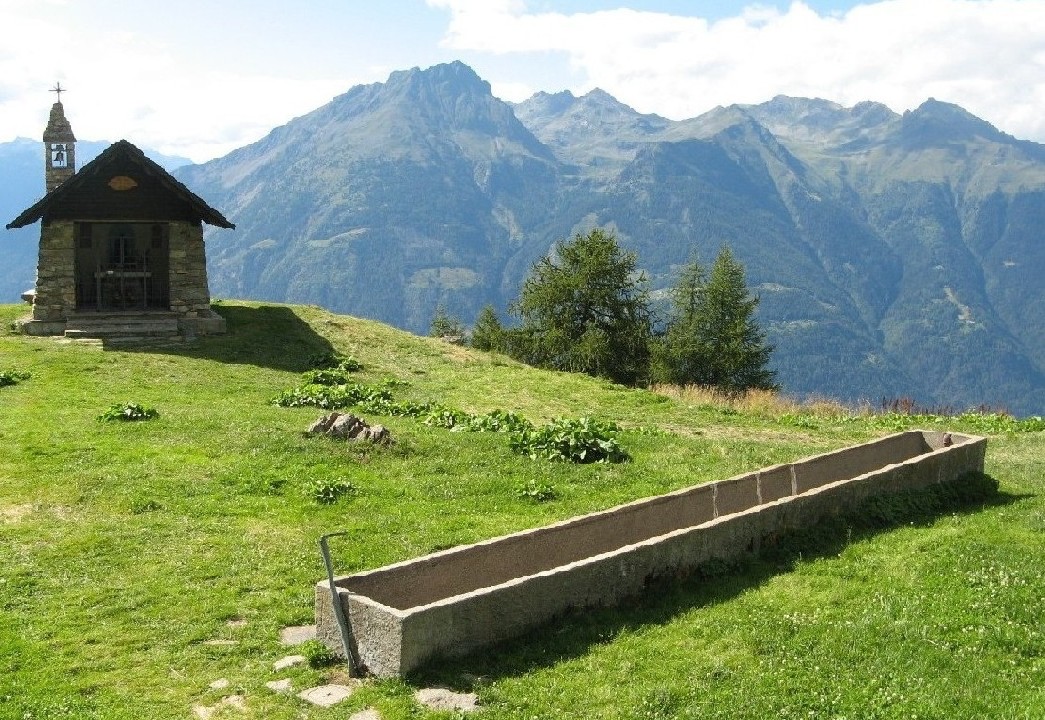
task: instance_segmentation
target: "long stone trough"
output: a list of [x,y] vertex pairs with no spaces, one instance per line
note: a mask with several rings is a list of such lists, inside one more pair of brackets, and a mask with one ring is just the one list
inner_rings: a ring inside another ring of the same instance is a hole
[[[437,657],[462,655],[524,633],[573,608],[607,605],[642,592],[652,579],[690,570],[715,559],[729,561],[757,550],[765,540],[854,507],[872,496],[901,492],[941,483],[960,482],[968,473],[983,472],[986,438],[955,433],[908,431],[844,449],[643,500],[478,543],[461,546],[365,572],[334,578],[338,597],[345,612],[358,664],[367,672],[380,677],[401,676]],[[317,637],[335,652],[342,653],[343,644],[326,579],[315,587]]]

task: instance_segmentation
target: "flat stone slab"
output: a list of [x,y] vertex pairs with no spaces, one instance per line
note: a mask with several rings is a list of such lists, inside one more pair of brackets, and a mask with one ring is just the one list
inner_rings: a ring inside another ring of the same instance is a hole
[[458,693],[442,688],[425,688],[415,692],[415,700],[419,703],[435,710],[454,710],[464,712],[475,712],[478,708],[478,699],[475,693]]
[[291,693],[292,687],[292,683],[290,679],[282,679],[280,680],[270,681],[265,684],[267,688],[275,692],[283,694]]
[[280,671],[305,662],[306,658],[301,655],[290,655],[275,661],[272,668],[276,671]]
[[331,684],[310,688],[298,693],[298,697],[317,706],[324,707],[330,707],[348,698],[353,692],[352,688],[342,685]]
[[312,625],[294,626],[286,627],[280,630],[280,640],[283,645],[294,646],[299,645],[307,641],[316,639],[316,625]]

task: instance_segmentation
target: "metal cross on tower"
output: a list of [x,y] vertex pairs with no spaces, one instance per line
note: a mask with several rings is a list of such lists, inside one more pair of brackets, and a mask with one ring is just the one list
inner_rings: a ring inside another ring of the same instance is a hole
[[55,87],[49,90],[52,92],[55,92],[57,96],[57,102],[61,103],[60,97],[62,92],[66,92],[68,90],[61,87],[60,82],[56,82]]

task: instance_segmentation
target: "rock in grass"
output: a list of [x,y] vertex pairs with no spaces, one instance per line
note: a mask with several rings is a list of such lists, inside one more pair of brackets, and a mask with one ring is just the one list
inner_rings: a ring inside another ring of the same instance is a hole
[[380,425],[370,425],[360,418],[350,413],[343,413],[333,412],[319,418],[307,429],[306,434],[311,435],[323,434],[331,437],[348,440],[363,441],[384,444],[392,443],[391,437],[387,429]]

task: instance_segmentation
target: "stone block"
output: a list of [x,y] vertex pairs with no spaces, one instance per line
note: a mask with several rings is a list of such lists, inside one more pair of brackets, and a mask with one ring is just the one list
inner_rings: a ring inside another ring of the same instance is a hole
[[733,478],[715,483],[715,511],[716,517],[743,511],[758,505],[758,473]]
[[774,501],[794,494],[792,465],[779,465],[759,471],[758,476],[760,501],[764,503]]

